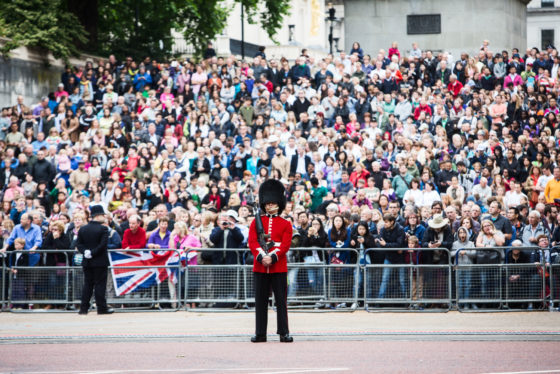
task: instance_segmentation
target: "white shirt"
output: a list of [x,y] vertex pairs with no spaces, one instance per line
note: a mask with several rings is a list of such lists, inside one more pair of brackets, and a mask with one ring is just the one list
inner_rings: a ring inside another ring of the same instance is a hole
[[418,189],[414,190],[412,189],[408,189],[405,193],[403,197],[403,202],[406,204],[414,204],[415,206],[419,206],[422,204],[423,200],[423,191]]
[[288,146],[285,147],[285,151],[284,149],[287,158],[290,159],[297,153],[297,146],[294,146],[293,148],[288,145]]
[[297,166],[296,171],[297,173],[301,173],[303,175],[307,173],[306,167],[305,164],[305,155],[303,156],[298,156]]
[[474,186],[472,191],[472,195],[477,195],[480,197],[481,201],[485,203],[488,198],[492,196],[492,191],[490,187],[488,185],[484,188],[479,184],[478,184]]
[[422,190],[422,195],[421,204],[416,203],[416,205],[421,206],[426,206],[431,207],[432,203],[436,201],[442,201],[438,192],[434,190],[430,192],[428,192],[424,190],[423,192]]
[[508,207],[515,207],[520,205],[521,203],[521,198],[524,197],[526,198],[526,195],[520,192],[521,193],[517,193],[514,191],[507,191],[504,197],[504,202],[507,208]]
[[547,183],[554,178],[552,174],[548,176],[544,175],[541,175],[537,181],[537,185],[541,186],[544,189],[545,188]]

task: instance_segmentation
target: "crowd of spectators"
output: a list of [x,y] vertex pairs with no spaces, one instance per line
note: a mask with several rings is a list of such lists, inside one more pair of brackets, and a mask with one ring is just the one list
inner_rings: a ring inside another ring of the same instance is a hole
[[[267,57],[264,47],[254,58],[244,61],[233,56],[217,57],[211,47],[199,63],[188,60],[156,61],[147,57],[138,62],[129,57],[121,61],[114,56],[80,66],[67,66],[56,89],[33,105],[20,95],[14,106],[4,104],[0,118],[1,219],[4,251],[15,250],[14,241],[30,252],[17,260],[32,265],[65,263],[54,255],[40,256],[40,248],[74,248],[77,232],[87,221],[89,206],[103,205],[111,231],[110,248],[245,248],[259,185],[268,178],[276,178],[286,186],[288,203],[283,215],[295,226],[294,247],[332,248],[331,252],[293,251],[291,261],[342,263],[359,261],[343,248],[434,248],[413,258],[421,264],[505,262],[506,252],[479,254],[464,248],[506,246],[539,246],[539,238],[546,237],[545,262],[558,262],[555,245],[560,243],[557,201],[560,197],[560,108],[557,101],[560,90],[560,57],[556,48],[495,51],[486,40],[477,51],[456,56],[421,49],[415,44],[405,52],[397,44],[369,55],[355,42],[350,51],[315,59],[304,50],[295,62]],[[359,258],[368,263],[400,264],[410,260],[412,252],[387,250]],[[240,260],[216,252],[190,259],[192,263],[230,264]],[[391,270],[384,271],[378,296],[383,297]],[[536,261],[537,251],[530,256],[512,257],[509,261]],[[451,250],[451,260],[437,247]],[[399,274],[400,287],[404,289],[403,274]]]

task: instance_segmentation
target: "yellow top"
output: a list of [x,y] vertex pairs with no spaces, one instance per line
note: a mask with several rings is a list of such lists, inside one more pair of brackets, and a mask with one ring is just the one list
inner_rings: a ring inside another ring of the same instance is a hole
[[547,203],[554,203],[554,199],[560,199],[560,180],[552,179],[546,184],[544,193]]

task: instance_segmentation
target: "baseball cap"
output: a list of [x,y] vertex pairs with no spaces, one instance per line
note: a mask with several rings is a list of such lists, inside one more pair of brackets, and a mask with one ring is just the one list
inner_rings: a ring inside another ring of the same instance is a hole
[[235,211],[230,209],[226,212],[226,216],[233,218],[237,223],[238,221],[238,213]]

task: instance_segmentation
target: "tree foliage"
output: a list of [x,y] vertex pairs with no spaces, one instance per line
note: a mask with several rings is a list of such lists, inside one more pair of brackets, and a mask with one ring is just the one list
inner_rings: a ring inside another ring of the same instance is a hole
[[12,50],[20,46],[37,47],[52,52],[54,57],[66,60],[72,55],[78,54],[75,42],[87,42],[86,32],[76,17],[68,11],[63,1],[59,0],[2,0],[0,4],[0,35],[10,39],[1,50],[2,54],[6,55]]
[[[198,56],[203,53],[208,42],[214,39],[226,27],[227,17],[231,9],[226,0],[65,0],[0,0],[0,35],[11,39],[1,50],[4,54],[21,45],[38,47],[52,52],[55,57],[66,59],[80,50],[103,55],[114,53],[121,58],[127,55],[140,58],[148,55],[158,59],[169,56],[173,45],[172,30],[176,30],[184,35],[186,42],[192,46]],[[259,23],[272,40],[277,30],[281,27],[283,19],[289,12],[289,0],[233,0],[239,4],[243,4],[249,23]]]
[[148,55],[158,59],[166,56],[170,53],[173,41],[171,37],[171,30],[177,26],[179,11],[185,2],[181,0],[99,0],[98,41],[92,41],[97,53],[104,55],[113,53],[121,57],[129,55],[139,59]]
[[206,48],[208,42],[214,39],[216,35],[222,32],[226,25],[227,17],[229,10],[223,4],[222,0],[187,0],[186,6],[183,10],[181,18],[181,24],[177,30],[184,35],[186,42],[193,46],[196,55],[200,56]]
[[[171,34],[172,28],[183,34],[187,43],[193,47],[197,55],[202,55],[208,42],[212,40],[223,31],[227,21],[227,17],[231,9],[224,0],[86,0],[99,2],[99,20],[97,30],[91,30],[90,34],[98,33],[98,40],[90,40],[90,45],[96,47],[97,52],[102,54],[115,53],[120,57],[128,55],[138,58],[148,55],[157,58],[167,57],[170,53],[173,41]],[[234,0],[244,6],[250,23],[260,23],[269,36],[274,40],[274,35],[281,26],[284,18],[289,12],[289,7],[290,0]]]
[[271,40],[275,41],[275,35],[277,31],[282,25],[284,17],[289,14],[290,8],[290,2],[287,0],[239,0],[238,2],[242,4],[247,12],[249,23],[256,24],[260,19],[260,24]]

